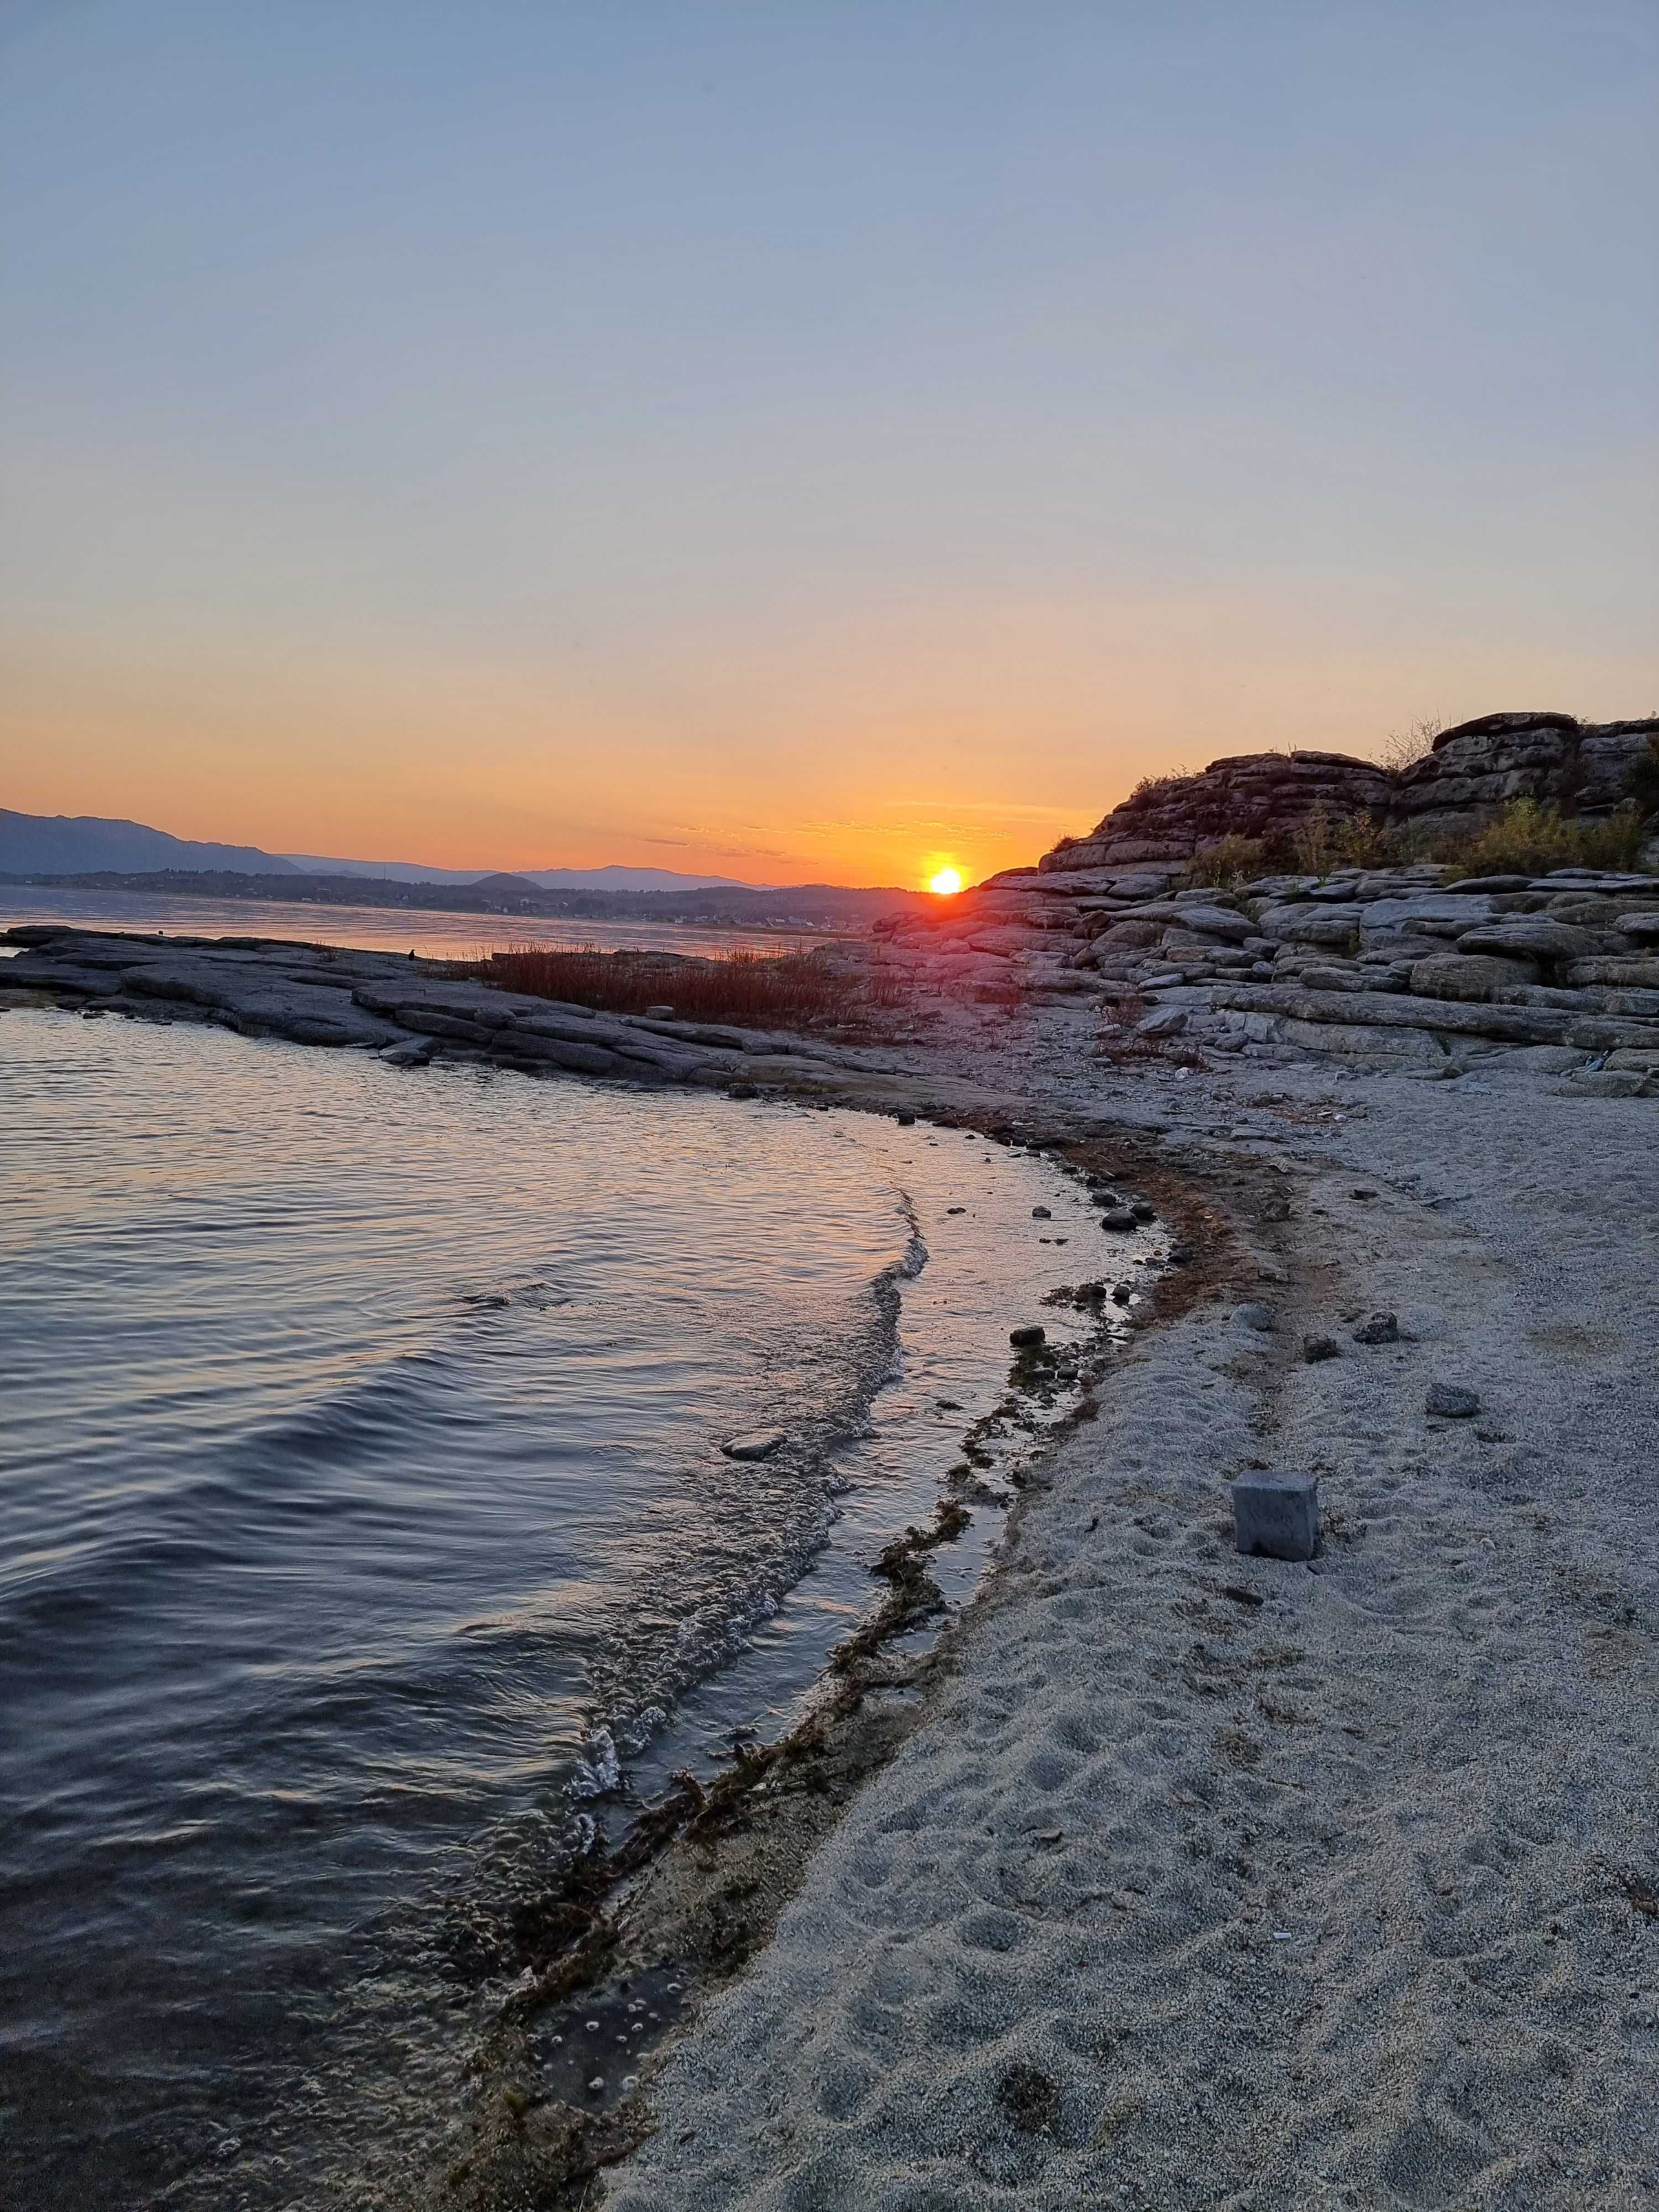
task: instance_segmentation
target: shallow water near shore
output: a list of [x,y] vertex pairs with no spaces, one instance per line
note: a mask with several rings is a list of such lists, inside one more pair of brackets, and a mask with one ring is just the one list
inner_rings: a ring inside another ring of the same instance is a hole
[[[512,1916],[600,1820],[685,1760],[708,1765],[737,1727],[785,1723],[873,1590],[867,1564],[890,1534],[929,1512],[969,1426],[1003,1398],[1011,1324],[1039,1315],[1059,1342],[1085,1332],[1042,1295],[1100,1271],[1107,1257],[1082,1192],[1045,1163],[953,1133],[846,1114],[449,1068],[399,1074],[368,1056],[37,1010],[0,1017],[0,1114],[7,1202],[0,1223],[9,1414],[0,1452],[0,2195],[9,2206],[285,2205],[376,2203],[386,2145],[438,2146],[468,2039],[516,1966]],[[984,1504],[940,1577],[963,1595],[1000,1523]],[[775,1425],[789,1442],[762,1462],[731,1462],[722,1441]],[[1016,1426],[998,1445],[1005,1474],[1036,1440]]]
[[819,930],[755,929],[729,925],[673,924],[454,912],[418,907],[343,906],[302,901],[250,900],[0,884],[0,928],[25,924],[62,923],[79,927],[176,936],[252,936],[418,954],[432,959],[465,959],[486,950],[522,944],[591,946],[602,951],[648,951],[708,957],[743,950],[776,953],[833,940],[834,933]]

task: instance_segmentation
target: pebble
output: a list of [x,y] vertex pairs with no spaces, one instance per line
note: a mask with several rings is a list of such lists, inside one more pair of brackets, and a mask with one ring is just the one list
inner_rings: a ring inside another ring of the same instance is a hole
[[1235,1310],[1234,1320],[1244,1327],[1261,1333],[1271,1332],[1276,1326],[1276,1308],[1266,1304],[1251,1302],[1239,1305]]
[[1031,1209],[1031,1217],[1035,1219],[1047,1220],[1052,1218],[1051,1208],[1038,1204]]
[[1313,1334],[1304,1336],[1303,1342],[1304,1358],[1310,1364],[1340,1357],[1340,1346],[1336,1338],[1328,1334]]
[[1425,1411],[1429,1415],[1449,1419],[1462,1419],[1472,1417],[1479,1412],[1480,1402],[1477,1394],[1466,1387],[1442,1382],[1431,1382],[1425,1395]]
[[1010,1331],[1009,1341],[1014,1348],[1027,1348],[1042,1345],[1046,1340],[1046,1331],[1041,1325],[1020,1326]]
[[1401,1340],[1397,1317],[1392,1312],[1379,1312],[1373,1314],[1354,1331],[1354,1340],[1363,1345],[1374,1346],[1395,1343]]
[[1137,1200],[1131,1204],[1128,1210],[1136,1221],[1144,1224],[1150,1223],[1157,1219],[1155,1208],[1147,1201]]
[[767,1459],[787,1441],[787,1433],[781,1429],[751,1432],[728,1441],[720,1447],[725,1455],[735,1461],[755,1462]]
[[1138,1224],[1133,1213],[1126,1208],[1118,1207],[1107,1212],[1101,1216],[1101,1225],[1104,1231],[1123,1233],[1133,1231]]

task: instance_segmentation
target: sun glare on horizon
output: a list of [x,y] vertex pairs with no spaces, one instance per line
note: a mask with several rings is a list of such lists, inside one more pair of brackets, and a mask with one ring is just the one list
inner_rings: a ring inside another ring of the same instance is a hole
[[933,893],[942,896],[954,895],[962,890],[963,879],[960,871],[952,866],[941,869],[930,878],[927,888]]

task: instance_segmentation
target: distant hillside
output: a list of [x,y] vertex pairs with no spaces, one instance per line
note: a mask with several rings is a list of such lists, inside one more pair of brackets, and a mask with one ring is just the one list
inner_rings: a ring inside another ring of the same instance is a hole
[[678,920],[756,921],[763,927],[790,920],[811,927],[860,925],[873,914],[906,907],[915,895],[884,890],[826,885],[756,886],[737,879],[611,864],[592,869],[461,870],[267,853],[259,848],[182,839],[137,823],[99,817],[37,817],[0,809],[0,878],[102,880],[102,886],[229,896],[303,898],[329,903],[396,904],[452,910]]
[[279,874],[294,872],[288,860],[252,848],[186,840],[128,820],[88,817],[38,817],[0,808],[0,875],[61,874],[107,871],[215,870]]
[[[665,869],[610,864],[590,869],[548,868],[516,870],[512,872],[539,888],[632,891],[757,888],[738,878],[686,873]],[[453,884],[475,884],[491,872],[486,868],[452,869],[400,861],[367,861],[294,854],[281,856],[303,872],[331,877],[370,877],[390,882]]]
[[636,891],[574,887],[544,890],[521,876],[497,876],[460,884],[299,873],[259,874],[246,869],[204,871],[191,867],[188,871],[32,871],[28,880],[72,888],[251,901],[273,900],[313,904],[658,923],[730,924],[760,929],[862,929],[878,915],[933,908],[939,902],[932,895],[893,888],[852,888],[820,884]]

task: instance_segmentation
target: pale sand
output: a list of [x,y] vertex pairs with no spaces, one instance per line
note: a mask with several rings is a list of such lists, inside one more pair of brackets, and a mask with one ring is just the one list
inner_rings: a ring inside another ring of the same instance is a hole
[[[1659,1115],[1651,1103],[1555,1098],[1538,1077],[1494,1079],[1486,1093],[1381,1079],[1340,1085],[1328,1071],[1235,1071],[1216,1085],[1357,1101],[1362,1116],[1322,1137],[1249,1109],[1290,1165],[1289,1283],[1239,1286],[1280,1307],[1276,1335],[1251,1335],[1214,1305],[1146,1337],[1104,1389],[1102,1418],[1066,1447],[927,1723],[852,1805],[763,1954],[670,2056],[653,2094],[659,2132],[603,2190],[611,2212],[951,2212],[977,2207],[1630,2207],[1659,2198],[1659,1918],[1656,1776],[1655,1502],[1659,1477]],[[1232,1553],[1224,1482],[1253,1460],[1320,1472],[1328,1540],[1316,1571]],[[1241,1117],[1201,1077],[1142,1092],[1194,1129]],[[1477,1421],[1431,1422],[1423,1399],[1431,1379],[1470,1383],[1484,1401]],[[1417,1341],[1365,1351],[1340,1315],[1392,1306]],[[1223,1162],[1235,1145],[1170,1136],[1170,1165]],[[1343,1357],[1304,1365],[1303,1329],[1336,1333]]]

